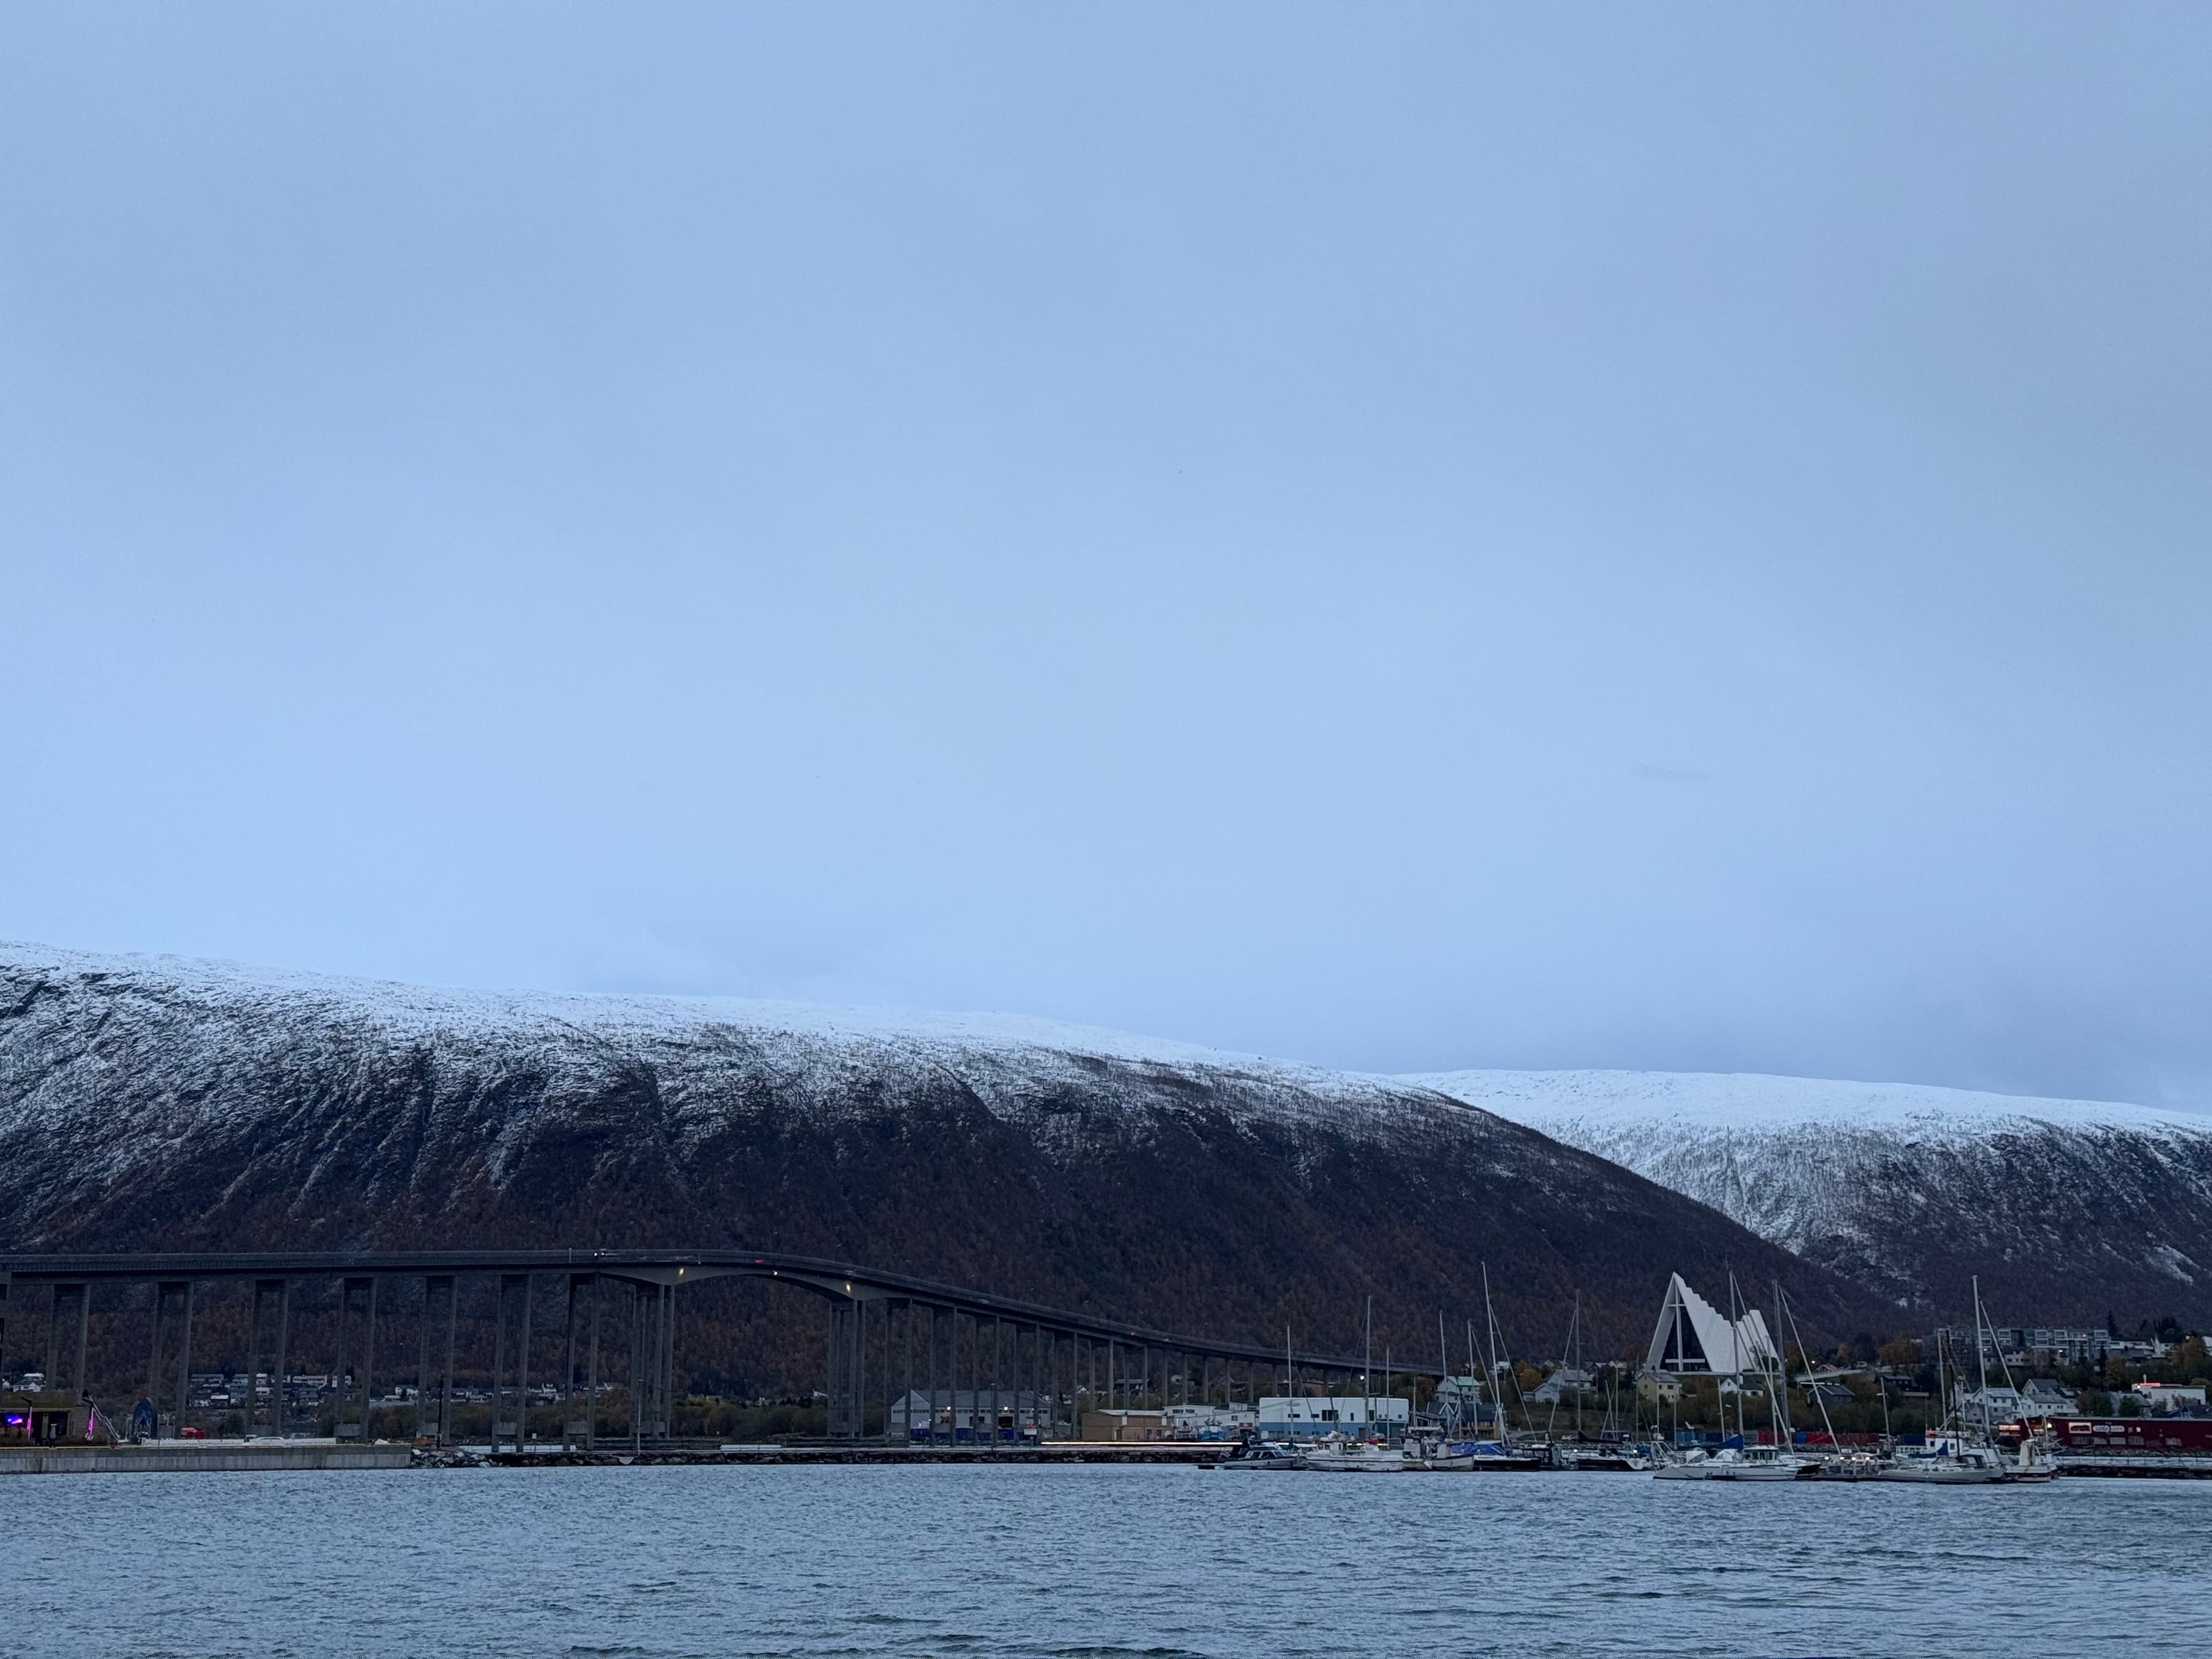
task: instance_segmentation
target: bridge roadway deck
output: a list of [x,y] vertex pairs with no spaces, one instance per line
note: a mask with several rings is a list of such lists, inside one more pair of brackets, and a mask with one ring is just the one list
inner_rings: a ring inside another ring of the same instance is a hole
[[[178,1281],[561,1273],[585,1275],[666,1289],[723,1277],[749,1277],[787,1284],[841,1304],[893,1303],[1000,1321],[1094,1342],[1141,1346],[1205,1358],[1272,1365],[1285,1361],[1300,1370],[1358,1374],[1366,1369],[1362,1358],[1198,1337],[1076,1310],[1054,1308],[880,1268],[787,1254],[744,1250],[555,1249],[516,1250],[0,1255],[0,1320],[4,1320],[9,1286],[80,1285],[111,1281]],[[1414,1359],[1393,1364],[1400,1376],[1437,1377],[1442,1371]]]

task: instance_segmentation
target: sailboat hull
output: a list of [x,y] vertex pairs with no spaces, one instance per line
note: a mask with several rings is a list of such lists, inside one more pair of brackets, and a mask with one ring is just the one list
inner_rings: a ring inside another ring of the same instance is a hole
[[1409,1462],[1400,1451],[1389,1449],[1371,1449],[1351,1451],[1337,1450],[1308,1452],[1300,1457],[1300,1466],[1305,1470],[1335,1474],[1389,1474],[1408,1472]]
[[2006,1479],[2002,1471],[1995,1468],[1950,1464],[1919,1468],[1908,1462],[1889,1466],[1875,1477],[1881,1481],[1924,1486],[1979,1486],[2000,1484]]
[[1685,1462],[1669,1464],[1654,1472],[1655,1480],[1758,1482],[1792,1481],[1804,1477],[1813,1466],[1799,1455],[1768,1447],[1726,1449],[1708,1456],[1693,1452]]

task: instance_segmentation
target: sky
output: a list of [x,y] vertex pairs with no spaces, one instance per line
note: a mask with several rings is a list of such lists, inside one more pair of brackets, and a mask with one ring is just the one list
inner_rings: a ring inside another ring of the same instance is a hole
[[2212,1108],[2212,12],[2190,5],[130,6],[8,4],[0,27],[0,938],[465,985],[708,994],[1037,1014],[1365,1070],[1585,1066],[1784,1072]]

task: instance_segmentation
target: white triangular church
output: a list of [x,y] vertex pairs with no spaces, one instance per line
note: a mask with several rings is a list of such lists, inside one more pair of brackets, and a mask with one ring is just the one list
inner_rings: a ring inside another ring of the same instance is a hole
[[1678,1273],[1672,1275],[1644,1364],[1645,1372],[1670,1375],[1691,1374],[1740,1376],[1747,1370],[1761,1371],[1778,1365],[1779,1358],[1760,1312],[1755,1308],[1734,1322],[1692,1290]]

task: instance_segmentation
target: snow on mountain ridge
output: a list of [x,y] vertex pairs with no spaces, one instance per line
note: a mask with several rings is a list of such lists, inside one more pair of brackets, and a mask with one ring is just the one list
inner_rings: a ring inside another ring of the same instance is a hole
[[1466,1072],[1407,1078],[1625,1166],[1718,1210],[1772,1242],[1899,1297],[1954,1306],[1970,1276],[2004,1284],[2015,1305],[2082,1319],[2130,1304],[2137,1314],[2205,1305],[2212,1287],[2212,1117],[2112,1103],[2038,1099],[1905,1085],[1875,1085],[1739,1074]]
[[77,976],[129,973],[180,992],[267,998],[270,1002],[322,1006],[379,1020],[396,1034],[477,1029],[512,1030],[529,1023],[674,1035],[724,1024],[804,1038],[908,1040],[957,1045],[1054,1048],[1121,1060],[1241,1066],[1310,1079],[1358,1077],[1318,1066],[1099,1027],[1014,1014],[945,1012],[728,997],[502,990],[441,987],[270,968],[179,956],[87,952],[0,940],[0,963]]
[[1157,1322],[1264,1334],[1286,1316],[1319,1328],[1375,1300],[1415,1331],[1492,1268],[1522,1318],[1542,1318],[1565,1296],[1624,1340],[1648,1319],[1655,1259],[1711,1276],[1725,1262],[1759,1263],[1836,1321],[1875,1305],[1865,1291],[1778,1251],[1700,1204],[1505,1120],[1407,1085],[1036,1021],[902,1015],[757,1003],[443,991],[196,963],[0,946],[0,1248],[108,1249],[732,1243],[886,1265],[1056,1304],[1110,1307]]
[[1547,1122],[1644,1124],[1659,1118],[1705,1128],[1769,1129],[1803,1124],[1972,1134],[1998,1123],[2027,1121],[2084,1129],[2106,1127],[2212,1134],[2212,1116],[2121,1103],[2014,1096],[1916,1084],[1856,1082],[1768,1074],[1589,1070],[1534,1071],[1472,1070],[1401,1076],[1401,1082],[1430,1087],[1539,1129]]
[[[1574,1235],[1639,1264],[1662,1237],[1687,1240],[1723,1215],[1899,1304],[1958,1308],[1974,1274],[2019,1317],[2099,1318],[2108,1308],[2212,1318],[2212,1121],[2149,1108],[1800,1079],[1622,1072],[1484,1072],[1395,1077],[1349,1073],[1018,1017],[907,1013],[730,1000],[445,990],[191,961],[0,945],[0,1218],[23,1236],[120,1237],[159,1226],[218,1237],[367,1236],[404,1212],[423,1226],[550,1230],[575,1194],[611,1206],[627,1236],[683,1212],[696,1228],[875,1249],[842,1215],[849,1182],[921,1162],[955,1186],[970,1177],[958,1148],[991,1144],[1052,1192],[1170,1145],[1205,1149],[1196,1164],[1168,1160],[1147,1181],[1204,1167],[1209,1181],[1280,1182],[1302,1215],[1324,1168],[1355,1169],[1372,1189],[1337,1191],[1363,1226],[1408,1204],[1460,1206],[1396,1255],[1510,1248],[1498,1230],[1516,1205],[1545,1240]],[[1254,1197],[1208,1259],[1244,1261],[1281,1219]],[[1218,1205],[1194,1196],[1170,1225],[1213,1224]]]
[[[385,1047],[435,1048],[456,1042],[562,1072],[594,1069],[605,1051],[668,1054],[679,1069],[695,1070],[720,1050],[738,1050],[773,1067],[825,1112],[838,1111],[863,1078],[890,1073],[952,1075],[1001,1116],[1024,1116],[1024,1102],[1053,1083],[1080,1082],[1100,1099],[1093,1066],[1203,1076],[1233,1085],[1218,1099],[1232,1116],[1258,1115],[1376,1131],[1403,1118],[1410,1091],[1392,1080],[1111,1030],[1012,1015],[931,1013],[737,999],[434,988],[175,957],[93,953],[28,944],[0,942],[0,981],[31,985],[18,1016],[63,985],[94,988],[156,1012],[169,1040],[134,1062],[92,1045],[76,1061],[88,1069],[127,1062],[155,1068],[179,1103],[171,1124],[216,1109],[226,1091],[199,1086],[210,1076],[234,1073],[311,1030],[374,1034]],[[0,1054],[0,1121],[52,1106],[8,1085],[7,1070],[40,1047],[36,1042],[14,1060]],[[679,1130],[704,1129],[704,1121],[678,1109]]]

